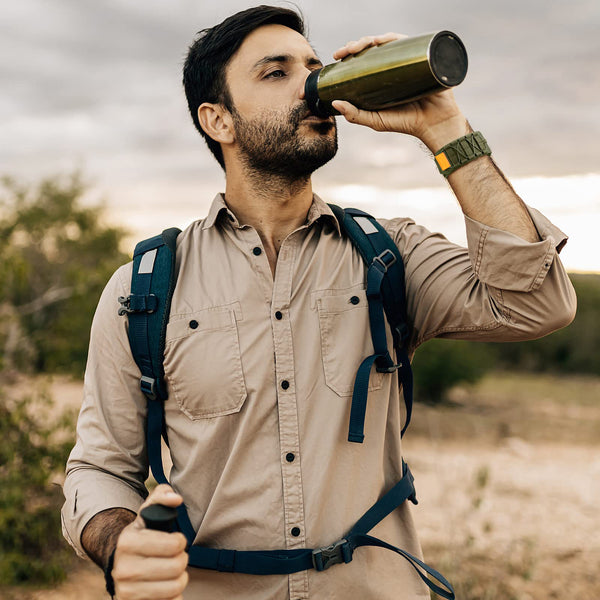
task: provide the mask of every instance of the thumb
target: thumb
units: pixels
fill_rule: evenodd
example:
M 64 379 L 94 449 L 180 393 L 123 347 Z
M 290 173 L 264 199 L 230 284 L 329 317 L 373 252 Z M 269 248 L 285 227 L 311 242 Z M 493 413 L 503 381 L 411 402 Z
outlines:
M 183 503 L 183 499 L 180 495 L 173 491 L 172 487 L 166 484 L 161 484 L 156 487 L 141 506 L 135 521 L 136 526 L 140 528 L 145 528 L 145 524 L 144 521 L 140 515 L 142 509 L 143 509 L 150 505 L 159 504 L 171 507 L 177 507 Z

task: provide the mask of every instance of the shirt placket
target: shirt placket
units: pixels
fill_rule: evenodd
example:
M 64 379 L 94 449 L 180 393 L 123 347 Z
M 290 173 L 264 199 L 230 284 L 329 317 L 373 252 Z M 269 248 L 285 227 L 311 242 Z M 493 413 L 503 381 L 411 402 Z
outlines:
M 304 516 L 304 503 L 301 466 L 301 449 L 300 445 L 293 347 L 289 310 L 292 288 L 293 264 L 300 237 L 296 234 L 285 240 L 279 252 L 273 288 L 271 315 L 275 357 L 281 470 L 282 474 L 285 534 L 286 548 L 291 549 L 306 548 L 306 534 Z M 306 570 L 289 575 L 289 591 L 291 600 L 299 600 L 308 598 L 308 576 Z

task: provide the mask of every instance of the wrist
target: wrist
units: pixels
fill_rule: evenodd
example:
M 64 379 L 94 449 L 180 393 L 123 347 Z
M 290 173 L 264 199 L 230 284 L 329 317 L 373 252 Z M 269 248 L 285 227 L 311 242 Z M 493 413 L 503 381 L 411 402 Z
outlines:
M 421 140 L 434 155 L 437 152 L 443 147 L 451 142 L 468 134 L 474 132 L 464 115 L 460 114 L 455 117 L 429 127 L 420 137 Z

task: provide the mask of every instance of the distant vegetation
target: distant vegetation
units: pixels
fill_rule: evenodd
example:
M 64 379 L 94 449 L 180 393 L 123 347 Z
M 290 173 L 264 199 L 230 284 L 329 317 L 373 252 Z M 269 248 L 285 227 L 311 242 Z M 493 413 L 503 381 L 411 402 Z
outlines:
M 82 375 L 85 365 L 91 319 L 102 289 L 115 268 L 129 259 L 120 249 L 125 230 L 103 223 L 101 208 L 85 206 L 82 201 L 87 189 L 80 177 L 75 175 L 68 178 L 53 178 L 42 181 L 36 188 L 24 187 L 9 179 L 3 179 L 0 194 L 0 350 L 0 369 L 36 372 L 65 372 Z
M 114 269 L 129 258 L 119 249 L 125 231 L 103 223 L 101 209 L 85 206 L 82 200 L 87 188 L 78 176 L 45 180 L 35 188 L 24 187 L 11 180 L 3 179 L 0 194 L 0 383 L 22 374 L 65 372 L 81 376 L 85 365 L 91 318 L 102 289 Z M 0 388 L 0 585 L 27 583 L 53 583 L 65 578 L 67 563 L 74 556 L 62 538 L 60 525 L 61 487 L 51 482 L 62 472 L 73 441 L 74 422 L 63 416 L 55 416 L 53 404 L 47 395 L 36 392 L 25 398 L 9 398 L 6 391 Z
M 451 387 L 460 383 L 473 383 L 489 370 L 513 370 L 559 374 L 576 374 L 600 375 L 600 274 L 570 274 L 578 299 L 577 315 L 569 326 L 541 339 L 526 342 L 510 343 L 480 343 L 449 340 L 431 340 L 418 349 L 413 364 L 415 373 L 416 399 L 433 403 L 443 401 Z
M 45 393 L 37 393 L 31 397 L 9 400 L 4 392 L 0 391 L 0 585 L 43 582 L 54 583 L 63 580 L 72 555 L 61 535 L 59 506 L 63 503 L 60 485 L 53 485 L 52 481 L 58 472 L 62 471 L 72 443 L 73 422 L 66 416 L 54 418 L 51 399 Z

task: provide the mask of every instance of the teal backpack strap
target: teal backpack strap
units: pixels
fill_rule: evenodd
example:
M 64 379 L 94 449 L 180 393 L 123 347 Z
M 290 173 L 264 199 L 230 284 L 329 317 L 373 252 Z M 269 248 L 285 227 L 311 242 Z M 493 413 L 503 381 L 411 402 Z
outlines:
M 402 387 L 406 411 L 406 421 L 400 435 L 406 431 L 412 415 L 413 376 L 407 349 L 409 327 L 407 322 L 404 266 L 398 248 L 392 239 L 377 220 L 366 212 L 354 208 L 343 209 L 335 205 L 330 206 L 343 230 L 353 243 L 361 255 L 367 268 L 367 295 L 371 335 L 374 349 L 374 353 L 363 360 L 357 372 L 354 385 L 351 410 L 348 441 L 362 443 L 364 439 L 364 428 L 370 373 L 374 364 L 378 372 L 390 373 L 397 372 Z M 389 322 L 396 359 L 392 359 L 388 349 L 385 322 L 385 316 Z
M 147 420 L 146 433 L 149 463 L 154 477 L 158 483 L 168 483 L 162 466 L 161 437 L 168 443 L 164 415 L 164 403 L 169 395 L 164 380 L 163 361 L 167 323 L 169 319 L 171 300 L 176 282 L 176 240 L 181 230 L 173 228 L 137 244 L 134 253 L 130 296 L 118 298 L 121 305 L 119 314 L 128 316 L 128 336 L 133 357 L 140 370 L 140 386 L 147 399 Z M 181 505 L 178 510 L 178 526 L 192 545 L 195 536 L 185 506 Z

